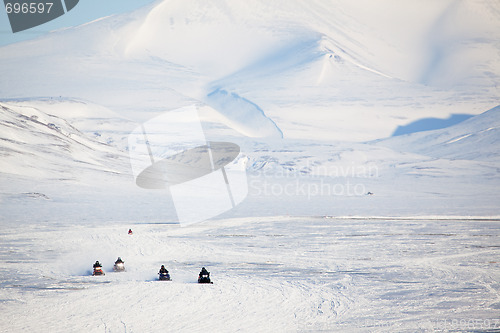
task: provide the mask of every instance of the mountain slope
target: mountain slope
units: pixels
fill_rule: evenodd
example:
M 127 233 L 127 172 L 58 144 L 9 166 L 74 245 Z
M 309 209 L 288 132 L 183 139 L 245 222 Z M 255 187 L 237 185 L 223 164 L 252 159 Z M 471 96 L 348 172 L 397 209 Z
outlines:
M 473 117 L 453 126 L 439 130 L 415 133 L 383 140 L 377 144 L 401 151 L 417 153 L 422 155 L 441 158 L 454 159 L 474 160 L 479 161 L 500 162 L 500 156 L 498 153 L 500 150 L 500 105 L 477 116 Z
M 249 160 L 251 176 L 257 178 L 254 195 L 241 212 L 250 214 L 291 210 L 295 213 L 354 214 L 419 214 L 423 211 L 443 214 L 497 211 L 497 204 L 491 202 L 497 192 L 496 157 L 498 149 L 496 130 L 482 125 L 470 129 L 453 127 L 444 137 L 423 137 L 436 132 L 422 134 L 422 142 L 405 141 L 409 136 L 375 144 L 365 142 L 388 137 L 399 126 L 430 117 L 445 119 L 452 114 L 478 114 L 498 104 L 499 59 L 495 53 L 487 52 L 476 58 L 463 53 L 463 48 L 496 51 L 499 43 L 496 3 L 478 0 L 413 3 L 409 1 L 384 0 L 380 2 L 339 0 L 303 2 L 225 1 L 158 1 L 136 12 L 107 18 L 83 26 L 52 33 L 37 40 L 0 48 L 0 67 L 6 80 L 0 80 L 0 94 L 7 109 L 2 116 L 4 158 L 1 167 L 3 181 L 13 184 L 4 194 L 10 204 L 18 191 L 16 177 L 39 177 L 58 192 L 56 179 L 89 180 L 102 190 L 105 198 L 129 192 L 121 190 L 136 186 L 132 178 L 118 178 L 109 176 L 130 174 L 125 138 L 137 125 L 176 108 L 191 105 L 209 111 L 202 117 L 206 138 L 238 143 Z M 444 34 L 463 61 L 448 63 L 449 53 L 443 54 L 436 66 L 421 65 L 430 48 L 429 33 L 448 31 L 455 19 L 463 17 L 463 9 L 471 9 L 469 18 L 460 21 L 461 29 Z M 329 194 L 338 187 L 342 203 L 336 206 L 331 203 L 338 196 L 319 195 L 313 198 L 301 186 L 318 186 L 324 183 Z M 77 104 L 40 102 L 60 95 L 62 100 L 85 100 L 96 105 L 79 110 L 81 116 L 72 115 Z M 452 70 L 474 62 L 471 73 L 454 78 L 439 69 L 443 63 Z M 269 184 L 279 189 L 289 188 L 298 192 L 276 198 L 260 196 Z M 138 196 L 150 208 L 152 196 L 158 207 L 165 207 L 162 197 L 151 191 Z M 341 189 L 353 182 L 360 187 L 355 196 Z M 432 72 L 452 81 L 434 85 Z M 365 178 L 350 173 L 372 167 Z M 100 186 L 113 182 L 120 188 L 114 192 Z M 428 76 L 427 86 L 421 84 L 422 67 Z M 88 202 L 102 201 L 85 192 Z M 485 123 L 494 123 L 499 115 L 493 114 Z M 377 198 L 367 199 L 367 192 L 377 193 Z M 31 110 L 43 121 L 33 120 Z M 478 152 L 478 142 L 486 142 Z M 440 199 L 449 202 L 444 209 Z M 453 193 L 465 193 L 459 199 Z M 108 115 L 110 110 L 119 116 Z
M 318 140 L 338 140 L 367 141 L 390 135 L 397 127 L 419 119 L 434 116 L 445 118 L 453 113 L 476 114 L 494 105 L 498 92 L 500 72 L 498 53 L 499 32 L 498 5 L 493 2 L 470 0 L 458 3 L 427 1 L 423 4 L 386 0 L 381 2 L 334 0 L 305 2 L 297 1 L 277 2 L 255 1 L 250 4 L 243 1 L 211 2 L 194 0 L 184 1 L 159 1 L 132 13 L 110 17 L 78 27 L 53 33 L 40 39 L 1 48 L 0 65 L 7 80 L 0 81 L 0 93 L 3 98 L 21 98 L 39 96 L 61 96 L 87 100 L 109 108 L 125 117 L 142 122 L 164 111 L 199 102 L 210 103 L 207 97 L 217 89 L 226 91 L 252 103 L 275 123 L 286 138 L 303 138 L 312 132 Z M 451 29 L 458 20 L 461 29 Z M 463 20 L 464 12 L 470 13 Z
M 0 117 L 0 148 L 2 155 L 0 162 L 0 171 L 4 176 L 14 175 L 44 179 L 61 180 L 88 181 L 85 175 L 92 176 L 101 172 L 119 174 L 128 172 L 126 155 L 115 147 L 103 143 L 91 138 L 77 129 L 62 118 L 21 103 L 0 103 L 1 110 Z M 75 103 L 62 103 L 68 112 Z M 86 116 L 93 108 L 89 105 Z

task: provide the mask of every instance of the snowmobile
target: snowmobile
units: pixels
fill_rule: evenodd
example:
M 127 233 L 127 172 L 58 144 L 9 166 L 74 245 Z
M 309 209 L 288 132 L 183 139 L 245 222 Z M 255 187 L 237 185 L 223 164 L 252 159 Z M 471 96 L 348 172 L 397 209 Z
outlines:
M 93 271 L 92 275 L 95 276 L 105 275 L 104 271 L 102 269 L 102 265 L 98 262 L 100 261 L 96 261 L 96 262 L 93 266 Z
M 198 279 L 198 283 L 213 284 L 210 279 L 210 273 L 204 268 L 202 268 L 202 270 L 199 275 Z
M 115 260 L 115 262 L 113 268 L 114 271 L 117 272 L 125 271 L 124 262 L 119 256 L 116 262 Z
M 159 280 L 170 281 L 171 279 L 168 270 L 163 266 L 165 265 L 161 265 L 161 266 L 160 270 L 158 274 L 159 276 Z
M 213 282 L 211 282 L 209 275 L 200 275 L 198 279 L 198 283 L 203 284 L 203 283 L 208 284 L 213 284 Z

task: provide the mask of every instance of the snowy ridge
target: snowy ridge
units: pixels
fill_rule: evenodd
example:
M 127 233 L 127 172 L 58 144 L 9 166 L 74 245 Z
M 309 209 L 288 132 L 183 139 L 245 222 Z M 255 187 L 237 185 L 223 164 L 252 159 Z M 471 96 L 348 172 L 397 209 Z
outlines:
M 378 139 L 391 134 L 396 127 L 431 115 L 445 118 L 453 113 L 477 114 L 492 106 L 498 93 L 499 75 L 496 41 L 500 29 L 494 4 L 483 1 L 471 0 L 455 5 L 450 2 L 427 3 L 424 11 L 420 5 L 410 3 L 376 5 L 339 0 L 304 2 L 292 0 L 285 5 L 257 0 L 250 5 L 243 1 L 215 2 L 174 0 L 156 2 L 133 13 L 111 17 L 79 27 L 58 32 L 34 41 L 3 47 L 0 58 L 5 75 L 15 79 L 0 83 L 2 98 L 21 98 L 37 96 L 71 96 L 107 107 L 133 121 L 145 121 L 160 112 L 203 101 L 216 89 L 234 93 L 255 105 L 278 126 L 286 138 L 304 138 L 311 127 L 317 139 L 361 141 Z M 450 23 L 458 20 L 463 26 L 458 32 L 450 31 Z M 439 36 L 439 42 L 429 42 L 429 36 Z M 442 90 L 432 90 L 434 80 Z M 86 40 L 84 46 L 74 40 Z M 31 75 L 35 70 L 39 75 L 35 79 Z M 430 87 L 420 86 L 424 80 Z M 482 62 L 482 66 L 468 65 Z M 444 82 L 433 78 L 447 78 Z
M 1 103 L 2 112 L 0 116 L 1 136 L 1 148 L 3 157 L 0 162 L 0 172 L 15 175 L 45 179 L 78 179 L 82 171 L 124 173 L 124 154 L 117 149 L 89 137 L 71 125 L 64 119 L 52 114 L 48 114 L 34 107 L 25 105 L 21 103 Z M 66 103 L 70 107 L 73 103 Z
M 444 129 L 432 131 L 416 133 L 400 137 L 396 137 L 380 141 L 379 144 L 388 147 L 402 151 L 411 152 L 433 157 L 444 158 L 496 162 L 500 162 L 500 155 L 496 152 L 500 151 L 500 105 L 479 115 L 466 120 L 458 124 Z

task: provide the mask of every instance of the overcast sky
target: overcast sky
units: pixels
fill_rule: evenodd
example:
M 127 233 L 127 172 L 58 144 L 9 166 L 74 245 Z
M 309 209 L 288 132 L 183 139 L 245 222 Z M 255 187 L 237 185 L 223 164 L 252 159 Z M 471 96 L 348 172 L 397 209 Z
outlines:
M 0 11 L 0 46 L 25 40 L 35 38 L 56 29 L 78 25 L 95 20 L 99 18 L 118 13 L 128 12 L 152 2 L 156 0 L 80 0 L 77 6 L 64 15 L 44 24 L 38 26 L 21 32 L 13 33 L 10 26 L 3 1 L 1 3 L 3 7 Z M 46 0 L 49 2 L 57 1 L 59 0 Z

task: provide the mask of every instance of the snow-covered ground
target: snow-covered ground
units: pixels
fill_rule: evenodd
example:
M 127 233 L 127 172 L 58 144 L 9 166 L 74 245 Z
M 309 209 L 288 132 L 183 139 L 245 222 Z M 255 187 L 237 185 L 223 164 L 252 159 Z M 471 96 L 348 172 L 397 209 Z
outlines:
M 500 331 L 500 268 L 499 263 L 500 199 L 500 7 L 497 1 L 477 0 L 453 1 L 348 0 L 271 2 L 263 0 L 243 1 L 159 0 L 136 11 L 104 18 L 81 26 L 52 32 L 34 40 L 0 47 L 0 332 L 151 332 L 160 331 L 355 332 Z M 236 143 L 242 151 L 235 163 L 246 164 L 248 195 L 237 207 L 202 223 L 180 227 L 170 190 L 149 190 L 137 187 L 129 155 L 129 134 L 141 124 L 174 109 L 189 106 L 197 109 L 205 140 Z M 203 265 L 212 272 L 214 285 L 197 285 L 196 276 Z M 173 282 L 158 282 L 156 273 L 162 263 L 172 272 Z M 89 276 L 94 260 L 101 260 L 107 273 L 104 277 Z M 128 270 L 123 273 L 111 273 L 111 265 L 121 255 Z M 174 143 L 166 142 L 162 150 L 175 149 Z M 145 141 L 156 143 L 158 136 Z
M 370 332 L 489 331 L 500 330 L 500 298 L 499 293 L 500 269 L 498 241 L 500 220 L 379 220 L 276 216 L 264 218 L 225 219 L 212 221 L 185 228 L 170 224 L 67 225 L 61 226 L 33 225 L 1 230 L 2 279 L 0 293 L 3 331 L 72 332 L 151 332 L 162 331 L 273 332 Z M 203 265 L 211 272 L 214 285 L 198 285 L 195 278 Z M 173 282 L 157 281 L 156 273 L 163 263 L 170 271 Z M 90 277 L 92 262 L 101 260 L 106 276 Z M 126 272 L 112 272 L 112 264 L 119 255 L 125 261 Z M 133 229 L 134 235 L 127 235 L 128 226 Z

